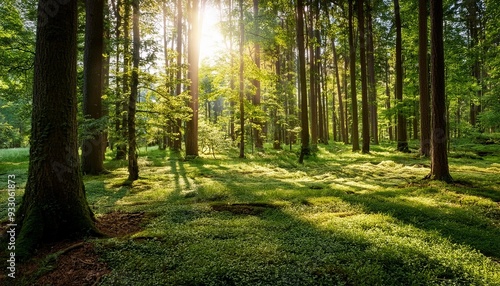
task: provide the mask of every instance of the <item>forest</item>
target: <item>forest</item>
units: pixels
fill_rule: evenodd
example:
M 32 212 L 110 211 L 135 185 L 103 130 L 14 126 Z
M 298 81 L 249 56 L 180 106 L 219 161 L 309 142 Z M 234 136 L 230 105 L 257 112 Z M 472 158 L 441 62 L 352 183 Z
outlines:
M 0 3 L 0 245 L 0 285 L 500 285 L 500 30 L 500 3 L 495 0 L 252 0 L 5 0 Z

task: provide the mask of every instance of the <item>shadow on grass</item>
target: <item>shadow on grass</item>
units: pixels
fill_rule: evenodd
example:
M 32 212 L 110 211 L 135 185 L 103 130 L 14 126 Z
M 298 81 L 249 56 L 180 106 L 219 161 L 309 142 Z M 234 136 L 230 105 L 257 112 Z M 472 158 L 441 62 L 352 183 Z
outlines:
M 478 217 L 478 213 L 464 207 L 438 206 L 431 206 L 421 203 L 413 201 L 408 201 L 404 199 L 394 200 L 395 197 L 404 194 L 397 190 L 393 191 L 359 194 L 348 196 L 342 196 L 341 199 L 349 203 L 362 205 L 364 209 L 371 213 L 385 213 L 397 219 L 402 222 L 427 231 L 435 231 L 439 232 L 441 236 L 446 238 L 455 243 L 466 245 L 478 250 L 485 255 L 494 257 L 500 259 L 500 229 L 489 220 Z M 411 195 L 410 192 L 404 195 Z

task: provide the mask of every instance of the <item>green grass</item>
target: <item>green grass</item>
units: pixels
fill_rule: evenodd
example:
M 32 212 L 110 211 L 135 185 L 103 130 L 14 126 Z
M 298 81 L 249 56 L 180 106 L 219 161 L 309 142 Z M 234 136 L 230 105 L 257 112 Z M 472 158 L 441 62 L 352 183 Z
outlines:
M 450 151 L 450 170 L 457 183 L 447 184 L 422 180 L 429 171 L 429 160 L 415 155 L 395 152 L 395 144 L 374 146 L 370 154 L 351 153 L 350 147 L 340 144 L 320 145 L 316 155 L 307 159 L 304 165 L 297 164 L 297 151 L 277 151 L 267 148 L 265 153 L 248 154 L 247 159 L 238 159 L 236 154 L 217 154 L 216 159 L 209 155 L 187 162 L 178 154 L 151 148 L 140 153 L 140 179 L 130 185 L 124 184 L 127 177 L 127 162 L 107 160 L 105 164 L 111 174 L 85 177 L 87 194 L 90 205 L 98 215 L 115 210 L 148 212 L 152 217 L 141 232 L 122 238 L 92 240 L 102 258 L 113 271 L 101 280 L 100 285 L 500 285 L 500 188 L 497 181 L 500 171 L 500 155 L 498 144 L 483 145 L 459 141 Z M 27 151 L 0 150 L 0 154 L 6 158 L 0 165 L 2 172 L 17 172 L 20 186 L 26 182 Z M 0 191 L 0 203 L 4 205 L 6 196 Z M 10 163 L 16 163 L 23 168 L 11 169 Z M 419 142 L 410 142 L 410 147 L 416 149 Z

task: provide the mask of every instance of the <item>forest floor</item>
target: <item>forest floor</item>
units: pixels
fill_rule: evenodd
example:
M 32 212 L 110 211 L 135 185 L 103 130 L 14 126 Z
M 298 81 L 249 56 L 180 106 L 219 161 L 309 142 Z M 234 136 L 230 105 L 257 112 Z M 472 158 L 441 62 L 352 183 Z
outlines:
M 410 142 L 413 153 L 396 153 L 394 144 L 374 145 L 370 154 L 351 153 L 349 146 L 337 143 L 319 146 L 319 151 L 302 165 L 298 164 L 297 151 L 265 149 L 265 153 L 248 154 L 246 159 L 237 159 L 237 151 L 186 161 L 178 154 L 151 148 L 140 152 L 140 179 L 132 183 L 127 181 L 127 161 L 112 161 L 109 153 L 105 165 L 110 174 L 84 177 L 88 201 L 99 221 L 98 227 L 110 237 L 76 242 L 65 242 L 39 250 L 32 260 L 20 266 L 14 284 L 10 282 L 4 266 L 0 272 L 0 285 L 359 285 L 500 285 L 500 142 L 487 141 L 476 142 L 454 141 L 450 153 L 450 170 L 455 182 L 451 184 L 422 180 L 429 172 L 429 159 L 417 156 L 418 142 Z M 18 189 L 16 200 L 20 202 L 27 175 L 28 149 L 0 150 L 0 176 L 4 182 L 9 174 L 16 174 Z M 6 185 L 3 181 L 0 185 L 0 221 L 6 219 Z M 0 254 L 3 266 L 7 256 L 3 248 Z

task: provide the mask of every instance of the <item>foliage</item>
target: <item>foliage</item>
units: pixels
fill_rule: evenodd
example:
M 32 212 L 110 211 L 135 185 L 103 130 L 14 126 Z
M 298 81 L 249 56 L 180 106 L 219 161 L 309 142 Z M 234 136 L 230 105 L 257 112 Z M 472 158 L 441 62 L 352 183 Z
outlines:
M 29 19 L 29 11 L 24 10 L 25 1 L 9 1 L 3 1 L 0 5 L 0 41 L 0 86 L 0 141 L 2 145 L 0 148 L 25 146 L 27 143 L 27 134 L 29 133 L 30 117 L 30 102 L 32 90 L 32 72 L 34 57 L 34 33 L 33 28 L 27 25 L 31 23 Z
M 224 154 L 230 151 L 234 151 L 234 145 L 232 141 L 223 130 L 219 126 L 205 121 L 201 121 L 199 125 L 199 136 L 200 148 L 203 154 L 212 155 L 215 160 L 216 156 L 216 153 L 220 153 Z

